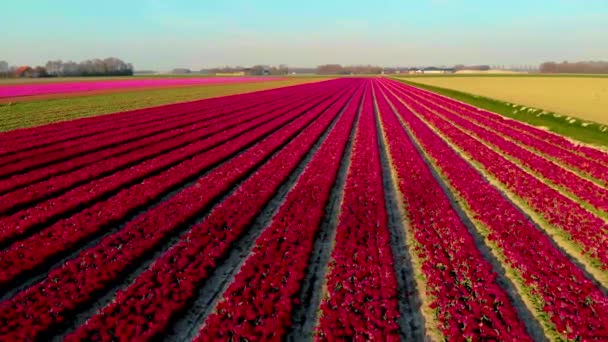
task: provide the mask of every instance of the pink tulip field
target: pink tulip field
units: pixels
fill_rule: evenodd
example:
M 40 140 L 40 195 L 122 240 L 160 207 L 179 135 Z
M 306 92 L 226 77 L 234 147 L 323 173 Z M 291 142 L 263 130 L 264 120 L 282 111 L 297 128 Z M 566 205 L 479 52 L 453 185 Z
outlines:
M 346 77 L 267 90 L 109 114 L 0 133 L 0 341 L 186 341 L 608 341 L 608 152 L 446 97 L 390 79 Z M 252 77 L 118 80 L 0 86 L 0 98 L 109 89 L 258 81 Z
M 0 85 L 0 99 L 38 95 L 65 93 L 73 93 L 121 89 L 131 89 L 161 87 L 199 85 L 225 84 L 268 81 L 281 79 L 278 77 L 201 77 L 197 78 L 193 77 L 186 77 L 184 78 L 129 79 L 118 79 L 110 80 L 59 82 L 47 83 L 15 84 Z

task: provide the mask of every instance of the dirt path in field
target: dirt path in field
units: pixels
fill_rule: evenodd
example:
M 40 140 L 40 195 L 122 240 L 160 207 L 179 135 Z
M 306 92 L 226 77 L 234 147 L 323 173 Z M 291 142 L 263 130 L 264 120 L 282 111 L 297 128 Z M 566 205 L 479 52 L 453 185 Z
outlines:
M 400 332 L 402 339 L 406 341 L 426 341 L 425 321 L 421 309 L 421 298 L 417 288 L 413 263 L 406 242 L 406 235 L 410 231 L 406 228 L 405 215 L 401 207 L 402 202 L 396 185 L 393 181 L 393 172 L 380 118 L 380 114 L 376 106 L 376 120 L 382 168 L 386 207 L 389 221 L 388 226 L 391 237 L 391 247 L 393 254 L 398 287 L 398 296 L 400 316 L 399 318 Z
M 317 312 L 323 295 L 322 289 L 335 238 L 336 229 L 339 218 L 341 204 L 352 152 L 352 148 L 362 106 L 361 99 L 345 150 L 340 163 L 340 168 L 337 175 L 336 181 L 332 189 L 326 210 L 326 214 L 321 224 L 319 233 L 315 240 L 307 272 L 298 297 L 301 304 L 295 307 L 292 317 L 293 324 L 287 334 L 287 341 L 297 341 L 304 340 L 313 334 L 318 318 Z

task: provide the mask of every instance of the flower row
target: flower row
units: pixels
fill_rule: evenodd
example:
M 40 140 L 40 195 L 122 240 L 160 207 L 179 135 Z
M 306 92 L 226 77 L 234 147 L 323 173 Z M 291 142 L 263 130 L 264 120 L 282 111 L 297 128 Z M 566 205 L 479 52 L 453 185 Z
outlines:
M 474 340 L 490 340 L 495 339 L 525 341 L 530 340 L 521 321 L 503 289 L 498 285 L 495 274 L 490 263 L 485 260 L 477 248 L 473 238 L 452 207 L 448 199 L 406 133 L 383 95 L 377 97 L 377 99 L 390 154 L 407 217 L 407 222 L 414 245 L 410 248 L 420 261 L 420 272 L 424 275 L 425 287 L 427 297 L 433 299 L 428 305 L 435 310 L 437 322 L 426 322 L 431 325 L 436 323 L 446 340 L 452 340 L 462 337 Z
M 509 120 L 496 114 L 469 106 L 459 102 L 418 90 L 412 93 L 422 92 L 434 101 L 448 109 L 453 110 L 460 115 L 501 133 L 515 140 L 576 170 L 583 172 L 608 185 L 608 176 L 604 170 L 608 165 L 608 153 L 581 145 L 577 145 L 560 136 L 522 123 L 515 120 Z
M 503 262 L 517 274 L 515 281 L 519 282 L 520 288 L 532 303 L 537 303 L 535 309 L 538 318 L 543 323 L 546 330 L 553 331 L 568 339 L 597 339 L 608 335 L 608 317 L 601 314 L 608 311 L 608 299 L 596 285 L 560 251 L 555 248 L 551 240 L 531 224 L 521 212 L 510 203 L 471 166 L 428 127 L 393 96 L 389 97 L 416 138 L 458 196 L 468 208 L 480 231 L 497 255 L 505 257 Z
M 316 336 L 319 341 L 353 340 L 367 341 L 374 340 L 399 340 L 399 317 L 397 283 L 389 230 L 381 164 L 372 90 L 368 89 L 366 93 L 355 138 L 344 190 L 328 273 L 325 279 L 326 294 L 320 305 L 320 316 Z
M 169 168 L 177 171 L 186 167 L 183 162 L 196 157 L 203 158 L 201 153 L 237 138 L 242 134 L 259 126 L 271 123 L 281 119 L 283 112 L 259 115 L 256 111 L 253 120 L 247 121 L 248 116 L 231 120 L 236 121 L 235 125 L 212 127 L 193 136 L 187 135 L 173 141 L 175 149 L 162 153 L 163 143 L 155 149 L 153 145 L 148 149 L 149 153 L 140 154 L 136 153 L 112 159 L 112 163 L 103 163 L 82 169 L 74 173 L 52 179 L 48 182 L 42 182 L 40 186 L 35 186 L 11 193 L 4 198 L 14 194 L 22 196 L 13 196 L 13 202 L 6 201 L 7 205 L 34 198 L 44 198 L 48 193 L 53 194 L 53 186 L 62 189 L 69 188 L 76 183 L 86 182 L 91 178 L 104 173 L 107 166 L 111 169 L 120 165 L 125 161 L 129 163 L 142 157 L 153 157 L 140 163 L 118 171 L 105 177 L 94 180 L 72 189 L 58 196 L 39 203 L 33 206 L 0 219 L 5 229 L 0 230 L 0 242 L 3 244 L 63 214 L 68 213 L 102 198 L 113 195 L 131 185 L 143 181 L 147 178 Z M 159 183 L 159 195 L 176 184 L 172 182 L 165 184 Z M 87 215 L 91 208 L 87 208 L 76 215 Z M 139 200 L 148 201 L 147 197 Z M 33 241 L 40 241 L 34 236 Z M 207 133 L 215 133 L 209 137 Z M 43 230 L 43 235 L 49 235 Z M 62 226 L 61 221 L 58 226 Z
M 466 119 L 461 115 L 457 115 L 428 100 L 420 99 L 412 99 L 411 101 L 419 103 L 466 130 L 468 134 L 472 134 L 487 144 L 493 145 L 503 153 L 518 160 L 521 164 L 554 183 L 556 185 L 570 192 L 598 209 L 608 212 L 608 189 L 602 187 L 597 185 L 591 181 L 580 177 L 575 173 L 522 147 L 513 141 L 520 141 L 520 135 L 510 135 L 511 138 L 507 139 L 495 131 L 476 124 Z
M 113 131 L 120 128 L 161 120 L 168 116 L 169 118 L 174 114 L 180 115 L 186 113 L 220 109 L 225 106 L 232 106 L 238 104 L 245 105 L 246 108 L 253 108 L 253 105 L 259 104 L 279 98 L 296 94 L 301 91 L 313 90 L 315 86 L 307 85 L 301 85 L 292 87 L 274 89 L 246 94 L 206 99 L 182 103 L 163 105 L 158 107 L 138 109 L 111 114 L 55 123 L 38 127 L 14 130 L 0 133 L 0 142 L 10 142 L 10 144 L 0 144 L 0 165 L 4 165 L 5 154 L 13 154 L 22 151 L 71 140 Z
M 501 154 L 490 149 L 466 133 L 458 129 L 450 123 L 412 101 L 407 101 L 409 105 L 444 136 L 483 166 L 488 173 L 495 177 L 511 191 L 524 200 L 533 210 L 544 218 L 552 225 L 568 233 L 568 238 L 579 244 L 587 255 L 595 259 L 599 259 L 604 269 L 608 269 L 608 256 L 604 251 L 608 249 L 608 240 L 605 233 L 608 229 L 608 224 L 585 209 L 578 203 L 565 196 L 505 158 Z M 491 132 L 475 133 L 497 144 L 501 151 L 516 153 L 514 149 L 509 149 L 510 145 L 504 144 L 499 140 L 492 140 Z M 542 169 L 544 175 L 559 171 L 548 169 Z M 531 155 L 527 162 L 531 164 L 536 161 Z
M 298 300 L 298 295 L 312 254 L 314 242 L 319 230 L 341 162 L 351 131 L 353 119 L 359 107 L 359 103 L 353 102 L 343 114 L 345 124 L 337 124 L 320 147 L 280 206 L 271 223 L 256 240 L 252 251 L 217 305 L 215 312 L 206 319 L 198 337 L 198 341 L 219 340 L 282 340 L 291 324 L 291 314 Z
M 113 338 L 108 332 L 114 331 L 119 339 L 149 339 L 164 333 L 173 318 L 185 309 L 196 295 L 196 291 L 214 270 L 218 261 L 225 257 L 238 239 L 248 230 L 256 217 L 294 170 L 353 94 L 351 91 L 337 102 L 241 184 L 234 192 L 217 205 L 201 223 L 196 225 L 174 246 L 157 260 L 148 270 L 143 273 L 127 288 L 116 295 L 115 300 L 90 319 L 70 336 L 67 340 L 84 340 L 88 339 L 109 340 Z M 355 115 L 342 115 L 335 126 L 351 126 Z M 144 317 L 148 312 L 155 312 L 153 316 Z
M 117 194 L 106 200 L 98 202 L 66 219 L 60 221 L 23 240 L 16 242 L 4 250 L 0 251 L 0 284 L 11 281 L 19 275 L 47 262 L 52 257 L 69 250 L 78 243 L 86 240 L 114 222 L 119 221 L 133 211 L 162 196 L 188 179 L 221 162 L 268 134 L 278 129 L 303 113 L 306 108 L 298 108 L 269 118 L 262 118 L 256 121 L 229 129 L 166 155 L 175 166 L 161 173 L 148 178 L 132 187 L 124 188 Z M 148 174 L 148 171 L 157 169 L 157 163 L 165 162 L 165 158 L 156 158 L 82 187 L 77 188 L 61 196 L 59 202 L 51 201 L 47 205 L 41 204 L 31 209 L 39 208 L 35 215 L 30 215 L 32 222 L 37 222 L 38 217 L 46 217 L 53 209 L 62 212 L 68 207 L 75 209 L 84 201 L 107 188 L 114 188 L 114 184 L 123 184 L 135 177 L 140 180 L 140 173 Z M 6 230 L 19 232 L 24 226 L 19 224 Z
M 167 141 L 152 142 L 147 139 L 137 139 L 132 145 L 138 145 L 143 147 L 124 154 L 111 154 L 112 152 L 116 153 L 116 149 L 129 148 L 129 144 L 121 145 L 115 148 L 102 149 L 97 154 L 103 154 L 111 158 L 92 163 L 71 173 L 65 173 L 0 196 L 0 214 L 8 212 L 13 208 L 25 205 L 63 192 L 72 188 L 77 185 L 109 175 L 115 176 L 124 169 L 130 167 L 137 167 L 142 175 L 145 170 L 142 166 L 153 161 L 154 159 L 173 158 L 171 152 L 202 140 L 208 141 L 215 134 L 231 129 L 241 130 L 252 125 L 284 113 L 310 101 L 310 97 L 303 97 L 288 106 L 277 110 L 261 106 L 253 111 L 222 117 L 205 124 L 196 123 L 185 129 L 176 129 L 170 130 L 165 134 L 178 136 Z M 30 174 L 53 172 L 64 165 L 69 168 L 77 165 L 80 159 L 88 159 L 96 154 L 85 154 L 79 158 L 71 158 L 62 163 L 55 164 L 20 176 L 10 177 L 9 182 L 14 178 L 21 179 L 27 179 Z M 123 184 L 112 181 L 112 189 L 119 189 Z M 314 98 L 312 104 L 320 102 L 324 95 L 318 99 Z M 21 221 L 25 215 L 17 213 Z M 162 163 L 153 162 L 162 168 Z M 97 195 L 104 193 L 99 188 Z M 106 184 L 106 180 L 98 180 Z
M 128 223 L 119 231 L 102 239 L 97 245 L 84 251 L 58 268 L 51 271 L 45 279 L 19 293 L 0 305 L 0 336 L 4 339 L 31 339 L 40 336 L 67 318 L 75 310 L 94 299 L 95 295 L 117 281 L 129 266 L 135 265 L 140 258 L 156 248 L 176 229 L 203 212 L 212 201 L 228 191 L 256 167 L 293 138 L 299 132 L 318 117 L 323 106 L 300 116 L 295 112 L 287 114 L 277 123 L 243 135 L 200 157 L 184 163 L 183 176 L 166 172 L 142 186 L 149 188 L 169 183 L 175 178 L 186 178 L 189 172 L 197 174 L 215 160 L 219 160 L 235 151 L 244 150 L 240 154 L 207 173 L 195 183 L 154 208 L 147 211 Z M 125 204 L 116 200 L 99 209 L 104 210 L 116 210 Z M 270 129 L 272 133 L 245 150 L 260 134 Z M 147 197 L 147 189 L 142 187 L 139 197 Z M 97 225 L 90 223 L 84 227 L 88 229 Z M 137 197 L 130 196 L 130 201 L 136 201 Z M 288 124 L 277 130 L 281 124 Z
M 177 122 L 178 124 L 183 121 L 198 122 L 212 120 L 234 111 L 251 109 L 247 103 L 237 102 L 213 109 L 195 110 L 184 110 L 165 112 L 161 118 L 156 117 L 152 120 L 133 120 L 133 125 L 120 125 L 109 131 L 79 138 L 65 140 L 65 138 L 51 144 L 25 150 L 8 156 L 0 157 L 0 177 L 19 173 L 56 162 L 68 160 L 73 157 L 106 149 L 173 128 L 172 123 Z
M 107 80 L 57 82 L 22 84 L 8 84 L 0 86 L 0 98 L 40 95 L 44 94 L 67 93 L 73 93 L 104 90 L 125 89 L 192 85 L 215 84 L 224 84 L 254 82 L 262 82 L 280 80 L 282 77 L 259 77 L 243 76 L 241 77 L 214 77 L 162 78 Z

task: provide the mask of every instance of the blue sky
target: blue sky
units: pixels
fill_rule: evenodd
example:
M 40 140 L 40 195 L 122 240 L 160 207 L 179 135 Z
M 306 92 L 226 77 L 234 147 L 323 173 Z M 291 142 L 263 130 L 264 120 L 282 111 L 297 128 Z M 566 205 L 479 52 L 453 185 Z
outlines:
M 535 0 L 525 1 L 459 0 L 399 0 L 351 1 L 310 0 L 306 1 L 242 0 L 107 0 L 94 2 L 79 0 L 0 0 L 1 15 L 0 24 L 0 59 L 13 64 L 42 64 L 49 59 L 80 60 L 96 57 L 115 56 L 135 64 L 137 69 L 167 70 L 176 67 L 198 68 L 225 65 L 277 64 L 282 63 L 292 66 L 314 66 L 325 63 L 358 64 L 376 64 L 386 66 L 477 64 L 507 65 L 536 64 L 548 60 L 608 60 L 608 0 Z

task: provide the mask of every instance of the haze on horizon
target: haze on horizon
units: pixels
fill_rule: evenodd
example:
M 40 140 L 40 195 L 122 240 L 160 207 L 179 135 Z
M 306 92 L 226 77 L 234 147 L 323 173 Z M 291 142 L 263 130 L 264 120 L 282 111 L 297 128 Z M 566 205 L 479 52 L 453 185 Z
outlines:
M 0 7 L 5 14 L 0 22 L 1 45 L 0 60 L 6 60 L 13 65 L 42 65 L 51 59 L 74 60 L 113 56 L 134 64 L 136 69 L 168 70 L 177 67 L 197 69 L 227 65 L 284 64 L 291 66 L 314 66 L 327 63 L 352 64 L 371 64 L 387 66 L 476 64 L 505 65 L 536 65 L 545 61 L 608 60 L 608 0 L 547 0 L 529 1 L 435 0 L 401 1 L 397 0 L 359 1 L 311 1 L 239 0 L 214 1 L 108 0 L 97 4 L 72 0 L 42 1 L 29 0 L 13 1 L 3 0 Z

